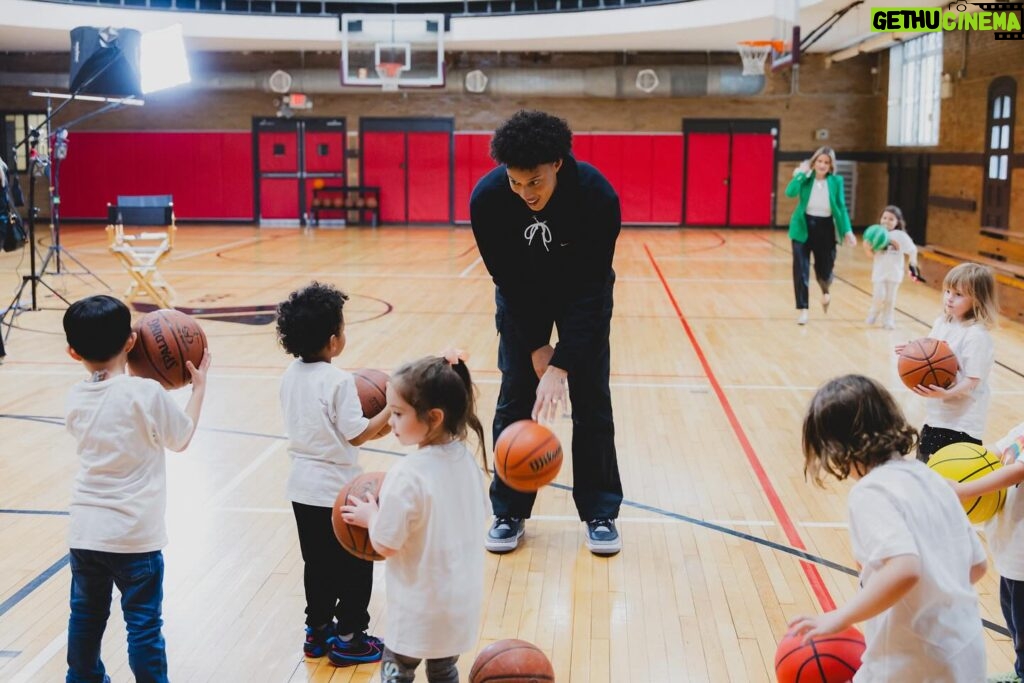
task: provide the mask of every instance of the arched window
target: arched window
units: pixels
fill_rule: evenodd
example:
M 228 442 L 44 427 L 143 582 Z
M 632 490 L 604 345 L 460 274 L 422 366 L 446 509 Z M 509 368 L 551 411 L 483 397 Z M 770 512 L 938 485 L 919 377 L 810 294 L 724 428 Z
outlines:
M 1016 109 L 1016 95 L 1017 85 L 1013 78 L 1002 76 L 993 80 L 989 87 L 987 117 L 985 163 L 982 209 L 982 227 L 1009 228 L 1009 215 L 1011 172 L 1011 164 L 1014 147 L 1013 142 L 1013 134 Z

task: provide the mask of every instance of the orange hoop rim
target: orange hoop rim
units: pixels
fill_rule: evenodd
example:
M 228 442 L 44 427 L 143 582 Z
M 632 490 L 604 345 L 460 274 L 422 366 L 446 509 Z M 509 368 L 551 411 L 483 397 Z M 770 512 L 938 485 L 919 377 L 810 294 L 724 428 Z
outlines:
M 770 46 L 776 52 L 782 52 L 785 48 L 785 41 L 779 40 L 747 40 L 743 41 L 739 41 L 737 45 L 742 45 L 752 47 L 763 47 Z
M 401 71 L 405 65 L 400 62 L 381 62 L 376 65 L 376 69 L 383 72 L 380 76 L 392 79 L 398 79 Z

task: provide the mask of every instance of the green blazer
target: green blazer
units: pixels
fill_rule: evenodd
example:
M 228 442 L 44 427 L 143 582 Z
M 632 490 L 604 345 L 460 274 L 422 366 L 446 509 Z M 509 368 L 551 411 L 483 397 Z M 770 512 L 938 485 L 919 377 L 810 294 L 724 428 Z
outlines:
M 786 197 L 798 197 L 798 205 L 791 218 L 789 226 L 789 239 L 803 243 L 807 241 L 808 234 L 805 213 L 813 185 L 814 173 L 809 176 L 801 173 L 792 179 L 785 190 Z M 826 178 L 828 187 L 830 204 L 833 219 L 840 241 L 852 230 L 850 219 L 845 202 L 843 180 L 839 175 L 829 174 Z

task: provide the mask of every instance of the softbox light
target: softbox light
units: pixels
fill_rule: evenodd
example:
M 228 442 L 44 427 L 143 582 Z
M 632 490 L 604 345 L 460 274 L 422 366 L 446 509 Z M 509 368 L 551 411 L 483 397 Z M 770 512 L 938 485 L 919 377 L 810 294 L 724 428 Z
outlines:
M 70 91 L 76 93 L 126 97 L 142 95 L 140 62 L 141 56 L 141 34 L 138 30 L 88 27 L 77 27 L 71 31 Z

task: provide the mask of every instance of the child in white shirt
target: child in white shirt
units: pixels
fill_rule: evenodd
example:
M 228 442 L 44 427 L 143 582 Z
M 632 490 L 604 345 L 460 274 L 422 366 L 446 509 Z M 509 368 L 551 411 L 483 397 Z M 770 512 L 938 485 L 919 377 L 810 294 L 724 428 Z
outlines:
M 165 449 L 184 451 L 193 436 L 203 402 L 211 355 L 207 349 L 198 368 L 186 361 L 192 380 L 191 396 L 183 411 L 157 381 L 126 375 L 127 354 L 136 341 L 129 309 L 114 297 L 100 295 L 78 300 L 67 309 L 63 321 L 70 356 L 83 364 L 91 377 L 73 386 L 66 399 L 66 427 L 77 442 L 79 469 L 73 485 L 70 513 L 71 612 L 68 626 L 67 683 L 110 682 L 101 659 L 101 642 L 109 614 L 113 585 L 118 587 L 128 635 L 129 666 L 137 680 L 166 683 L 168 671 L 165 643 L 161 630 L 164 563 L 162 549 L 167 543 L 165 519 L 166 493 Z
M 368 528 L 373 548 L 386 558 L 388 640 L 381 670 L 381 683 L 411 682 L 421 660 L 426 659 L 427 680 L 431 683 L 458 683 L 457 661 L 460 653 L 472 649 L 478 637 L 483 599 L 484 549 L 479 537 L 491 514 L 483 473 L 464 442 L 471 427 L 484 450 L 483 428 L 474 411 L 474 391 L 468 368 L 455 351 L 443 357 L 428 357 L 401 367 L 386 388 L 393 433 L 403 445 L 417 444 L 417 450 L 391 467 L 381 487 L 379 503 L 369 494 L 364 501 L 353 498 L 342 509 L 344 521 Z
M 902 457 L 913 448 L 917 433 L 909 426 L 892 396 L 877 381 L 858 375 L 848 375 L 826 382 L 812 399 L 803 426 L 805 473 L 821 486 L 823 473 L 856 480 L 847 497 L 852 551 L 861 568 L 861 590 L 846 604 L 822 615 L 797 617 L 789 623 L 792 630 L 806 638 L 835 633 L 863 621 L 866 646 L 854 683 L 881 681 L 926 681 L 930 683 L 962 683 L 985 680 L 985 646 L 977 596 L 972 586 L 986 571 L 985 553 L 961 506 L 944 479 L 921 462 Z
M 873 256 L 872 282 L 873 286 L 873 301 L 865 324 L 872 325 L 881 317 L 884 329 L 895 329 L 894 313 L 897 293 L 900 285 L 904 278 L 905 264 L 905 257 L 909 257 L 909 267 L 912 273 L 918 273 L 917 248 L 906 231 L 906 225 L 902 212 L 898 207 L 891 205 L 883 209 L 879 222 L 888 232 L 889 241 L 885 247 L 876 251 L 865 241 L 864 246 Z

